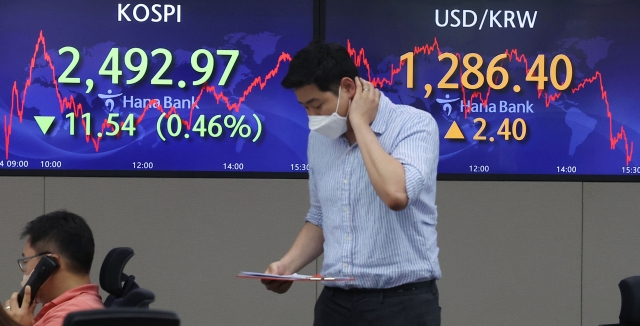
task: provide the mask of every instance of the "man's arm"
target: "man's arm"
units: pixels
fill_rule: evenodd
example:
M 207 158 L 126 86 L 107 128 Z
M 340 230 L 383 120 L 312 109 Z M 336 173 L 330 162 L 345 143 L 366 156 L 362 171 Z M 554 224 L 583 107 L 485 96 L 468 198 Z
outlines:
M 324 240 L 322 228 L 309 222 L 306 222 L 291 248 L 284 257 L 280 260 L 270 264 L 265 273 L 282 275 L 286 275 L 294 273 L 298 271 L 322 254 Z M 263 280 L 262 282 L 267 289 L 281 294 L 286 292 L 291 286 L 293 282 L 289 281 Z
M 400 162 L 386 152 L 379 143 L 374 133 L 368 124 L 357 123 L 352 125 L 370 180 L 376 192 L 383 202 L 391 209 L 397 211 L 406 208 L 408 201 L 408 196 L 406 190 L 406 185 L 404 168 Z
M 370 126 L 375 118 L 380 97 L 380 93 L 372 84 L 356 77 L 356 93 L 350 111 L 350 123 L 353 130 L 365 164 L 371 182 L 376 192 L 383 202 L 392 210 L 403 210 L 408 204 L 409 200 L 406 188 L 406 181 L 404 168 L 400 161 L 390 155 L 382 148 Z
M 298 271 L 322 254 L 323 250 L 324 239 L 322 225 L 323 218 L 321 206 L 316 187 L 314 170 L 310 165 L 309 173 L 310 208 L 306 218 L 307 221 L 303 227 L 294 243 L 288 252 L 280 260 L 270 264 L 265 273 L 282 275 L 286 275 L 294 273 Z M 277 293 L 285 293 L 292 285 L 292 281 L 273 281 L 263 280 L 262 283 L 265 284 L 266 288 Z
M 323 246 L 324 240 L 322 228 L 319 227 L 309 222 L 306 222 L 291 248 L 279 261 L 286 267 L 285 274 L 291 274 L 297 272 L 301 269 L 320 256 L 323 252 Z

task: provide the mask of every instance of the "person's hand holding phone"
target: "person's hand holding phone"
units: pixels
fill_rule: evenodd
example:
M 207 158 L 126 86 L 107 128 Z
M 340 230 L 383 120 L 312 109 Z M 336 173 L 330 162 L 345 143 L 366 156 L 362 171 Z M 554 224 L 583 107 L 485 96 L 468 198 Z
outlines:
M 34 312 L 37 304 L 30 305 L 31 299 L 31 286 L 26 286 L 24 295 L 21 306 L 19 306 L 18 301 L 18 292 L 13 293 L 10 299 L 5 302 L 5 310 L 10 317 L 17 323 L 22 326 L 31 326 L 35 324 L 34 316 Z

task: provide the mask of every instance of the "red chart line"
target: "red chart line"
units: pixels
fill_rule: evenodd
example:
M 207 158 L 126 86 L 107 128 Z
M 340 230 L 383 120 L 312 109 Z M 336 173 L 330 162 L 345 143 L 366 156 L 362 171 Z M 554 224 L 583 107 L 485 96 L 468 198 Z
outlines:
M 633 154 L 634 145 L 633 141 L 629 141 L 627 134 L 623 125 L 621 125 L 619 131 L 614 131 L 613 122 L 613 115 L 610 108 L 607 92 L 604 86 L 603 75 L 597 70 L 593 76 L 585 79 L 575 87 L 570 90 L 572 94 L 584 89 L 586 85 L 598 82 L 600 86 L 601 98 L 605 104 L 607 116 L 609 120 L 609 131 L 610 149 L 614 150 L 619 142 L 623 141 L 625 153 L 626 166 L 631 162 Z M 368 80 L 376 87 L 393 86 L 394 76 L 401 72 L 404 62 L 401 59 L 397 65 L 391 64 L 389 71 L 389 77 L 371 77 L 372 71 L 364 48 L 357 49 L 353 47 L 350 40 L 347 40 L 347 49 L 350 55 L 358 67 L 364 66 L 366 68 Z M 481 104 L 485 106 L 488 105 L 489 98 L 491 91 L 490 87 L 486 92 L 474 91 L 467 95 L 469 91 L 463 87 L 461 89 L 464 108 L 465 120 L 471 112 L 474 99 L 478 99 Z M 435 52 L 439 55 L 442 54 L 437 38 L 434 38 L 434 42 L 423 46 L 415 46 L 413 51 L 414 55 L 419 54 L 429 55 Z M 504 52 L 510 62 L 515 61 L 524 64 L 526 73 L 528 73 L 530 68 L 529 62 L 524 54 L 520 54 L 518 49 L 508 49 Z M 551 103 L 556 101 L 563 93 L 558 91 L 552 94 L 542 90 L 538 90 L 538 99 L 544 98 L 545 107 L 549 107 Z M 462 67 L 458 66 L 459 74 L 462 75 Z M 461 53 L 454 53 L 460 59 Z
M 32 84 L 32 76 L 41 47 L 44 59 L 51 70 L 54 87 L 61 113 L 63 113 L 67 110 L 72 110 L 76 118 L 84 113 L 84 111 L 81 103 L 76 103 L 74 96 L 63 97 L 60 92 L 55 70 L 55 68 L 49 55 L 46 50 L 46 40 L 41 30 L 30 62 L 29 71 L 29 76 L 22 91 L 22 99 L 18 88 L 17 81 L 14 81 L 11 93 L 11 108 L 8 116 L 4 115 L 5 158 L 9 159 L 9 150 L 15 113 L 18 117 L 19 124 L 23 122 L 24 107 L 27 97 L 29 88 Z M 279 71 L 281 63 L 291 61 L 291 57 L 289 53 L 282 52 L 278 58 L 276 66 L 271 70 L 264 77 L 260 76 L 256 77 L 243 92 L 242 96 L 235 101 L 231 101 L 221 90 L 219 93 L 215 86 L 204 85 L 201 89 L 199 95 L 190 108 L 188 120 L 181 118 L 183 124 L 190 130 L 192 125 L 193 113 L 200 100 L 205 93 L 212 95 L 215 99 L 217 104 L 224 103 L 229 111 L 239 112 L 241 106 L 248 96 L 259 87 L 260 91 L 267 86 L 269 80 L 276 76 Z M 135 123 L 137 125 L 142 122 L 147 112 L 153 105 L 159 111 L 163 113 L 167 113 L 167 118 L 173 114 L 179 114 L 174 106 L 166 110 L 155 100 L 151 100 L 145 107 Z M 91 143 L 97 153 L 99 150 L 101 137 L 85 136 L 87 143 Z M 101 130 L 103 134 L 105 129 L 110 127 L 105 118 L 101 125 Z M 84 119 L 81 119 L 85 131 L 87 127 Z

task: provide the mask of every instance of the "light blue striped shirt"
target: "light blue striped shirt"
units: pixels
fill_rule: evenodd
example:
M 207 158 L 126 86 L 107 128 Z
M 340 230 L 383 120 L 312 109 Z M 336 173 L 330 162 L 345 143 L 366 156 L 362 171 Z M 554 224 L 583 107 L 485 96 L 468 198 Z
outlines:
M 388 288 L 408 283 L 441 278 L 441 273 L 438 258 L 437 238 L 436 179 L 439 150 L 438 127 L 432 116 L 428 113 L 409 106 L 393 104 L 386 96 L 381 95 L 377 116 L 371 126 L 382 147 L 402 164 L 405 171 L 408 205 L 403 211 L 394 211 L 388 208 L 375 191 L 371 183 L 357 143 L 351 147 L 344 136 L 332 140 L 316 132 L 310 132 L 308 151 L 309 168 L 310 208 L 305 220 L 322 228 L 324 236 L 324 261 L 321 272 L 323 276 L 355 277 L 355 281 L 345 283 L 339 282 L 326 282 L 326 286 L 336 286 L 346 288 Z

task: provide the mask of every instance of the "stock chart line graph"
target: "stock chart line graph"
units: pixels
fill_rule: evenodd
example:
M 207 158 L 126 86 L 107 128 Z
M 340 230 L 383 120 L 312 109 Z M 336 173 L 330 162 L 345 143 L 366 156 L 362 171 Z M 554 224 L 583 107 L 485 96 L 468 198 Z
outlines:
M 619 130 L 614 127 L 613 114 L 610 107 L 608 95 L 604 85 L 603 76 L 600 71 L 596 71 L 591 77 L 585 78 L 574 87 L 569 88 L 571 95 L 584 90 L 590 84 L 599 84 L 600 97 L 603 102 L 609 124 L 609 142 L 611 150 L 615 150 L 618 144 L 622 140 L 625 157 L 625 165 L 629 165 L 633 158 L 634 142 L 629 140 L 624 125 L 620 125 Z M 368 80 L 377 87 L 393 86 L 395 76 L 402 72 L 403 68 L 407 67 L 406 61 L 401 58 L 397 64 L 391 63 L 389 67 L 388 76 L 383 77 L 377 76 L 372 76 L 372 69 L 364 48 L 359 48 L 354 47 L 351 40 L 347 38 L 347 49 L 356 66 L 365 68 Z M 463 109 L 465 120 L 471 112 L 474 100 L 478 100 L 485 108 L 488 104 L 492 89 L 490 87 L 485 91 L 475 91 L 469 90 L 464 87 L 460 87 Z M 438 39 L 434 37 L 434 41 L 421 46 L 414 46 L 412 53 L 416 55 L 430 55 L 435 54 L 439 56 L 443 54 Z M 518 49 L 505 49 L 504 53 L 509 62 L 515 62 L 522 63 L 528 75 L 532 66 L 524 53 L 523 55 Z M 543 100 L 546 108 L 561 97 L 563 90 L 551 93 L 538 89 L 537 98 Z M 460 78 L 463 74 L 463 66 L 459 64 L 457 68 Z M 453 53 L 457 58 L 461 59 L 461 53 Z
M 53 87 L 56 95 L 61 115 L 66 111 L 73 112 L 76 118 L 83 115 L 84 111 L 82 103 L 78 103 L 73 94 L 66 97 L 61 94 L 55 67 L 52 58 L 47 52 L 46 40 L 42 29 L 35 45 L 28 69 L 28 77 L 21 92 L 19 89 L 18 82 L 14 80 L 11 92 L 11 106 L 8 114 L 3 116 L 3 129 L 5 149 L 5 159 L 9 158 L 11 138 L 14 120 L 14 116 L 17 115 L 18 122 L 22 124 L 29 89 L 33 81 L 33 73 L 41 50 L 42 57 L 51 71 Z M 283 51 L 278 57 L 276 65 L 266 75 L 255 77 L 238 98 L 234 102 L 222 91 L 218 91 L 215 86 L 210 86 L 205 83 L 200 89 L 198 96 L 191 106 L 187 118 L 180 117 L 180 122 L 190 130 L 192 126 L 193 112 L 204 94 L 210 94 L 215 100 L 217 104 L 224 103 L 228 111 L 239 112 L 241 106 L 252 93 L 257 90 L 262 90 L 268 85 L 269 81 L 279 73 L 282 63 L 291 61 L 291 55 Z M 165 109 L 156 99 L 148 102 L 136 120 L 135 125 L 141 124 L 146 115 L 147 111 L 154 107 L 161 113 L 166 113 L 167 118 L 174 114 L 179 116 L 178 110 L 173 106 Z M 91 143 L 97 153 L 100 148 L 101 138 L 94 135 L 89 135 L 85 137 L 86 143 Z M 104 119 L 99 128 L 102 134 L 108 128 L 116 128 L 109 125 L 107 119 Z M 88 128 L 84 119 L 80 119 L 84 130 Z M 125 123 L 121 122 L 121 126 Z
M 25 104 L 29 96 L 29 89 L 34 81 L 33 72 L 39 60 L 45 63 L 43 67 L 50 69 L 52 83 L 60 113 L 73 112 L 76 118 L 83 115 L 85 110 L 75 95 L 62 96 L 54 62 L 48 53 L 44 32 L 40 31 L 27 71 L 27 78 L 21 90 L 18 81 L 14 81 L 11 90 L 11 106 L 9 112 L 3 116 L 3 130 L 5 150 L 5 158 L 9 159 L 12 133 L 15 121 L 22 124 L 25 111 Z M 206 83 L 201 86 L 188 112 L 184 111 L 180 113 L 175 106 L 162 106 L 158 100 L 153 100 L 147 103 L 135 120 L 135 125 L 140 124 L 148 115 L 149 110 L 156 110 L 160 113 L 166 113 L 167 120 L 171 115 L 177 115 L 182 125 L 191 130 L 194 124 L 194 111 L 203 97 L 210 96 L 220 105 L 231 111 L 238 113 L 242 105 L 253 92 L 265 89 L 271 80 L 281 72 L 282 65 L 292 59 L 290 54 L 283 52 L 278 55 L 273 68 L 253 77 L 245 88 L 236 96 L 226 95 L 224 90 Z M 537 90 L 537 97 L 547 108 L 565 93 L 575 94 L 590 89 L 589 84 L 600 88 L 600 95 L 608 121 L 608 133 L 609 149 L 614 150 L 620 145 L 624 151 L 626 166 L 633 160 L 634 142 L 630 140 L 624 125 L 614 126 L 614 113 L 611 109 L 602 71 L 596 70 L 590 77 L 584 78 L 574 86 L 563 91 L 555 91 Z M 406 61 L 400 59 L 397 64 L 391 63 L 386 77 L 375 76 L 364 48 L 356 48 L 348 38 L 347 49 L 355 64 L 366 69 L 367 79 L 377 87 L 393 86 L 397 75 L 407 68 Z M 471 108 L 476 101 L 486 106 L 493 92 L 490 87 L 485 91 L 476 91 L 460 87 L 462 105 L 465 119 L 471 112 Z M 503 62 L 521 64 L 527 74 L 533 68 L 529 58 L 517 48 L 509 48 L 502 53 L 507 57 Z M 433 42 L 418 46 L 414 46 L 411 52 L 416 55 L 439 55 L 443 53 L 438 39 L 434 38 Z M 100 152 L 101 137 L 92 134 L 85 136 L 85 142 L 92 145 L 95 152 Z M 103 118 L 96 131 L 114 130 L 112 126 Z M 458 76 L 462 77 L 464 67 L 460 65 L 456 67 Z M 81 119 L 82 128 L 87 129 L 84 119 Z M 457 58 L 461 59 L 462 53 L 453 53 Z M 121 127 L 125 122 L 119 122 Z

